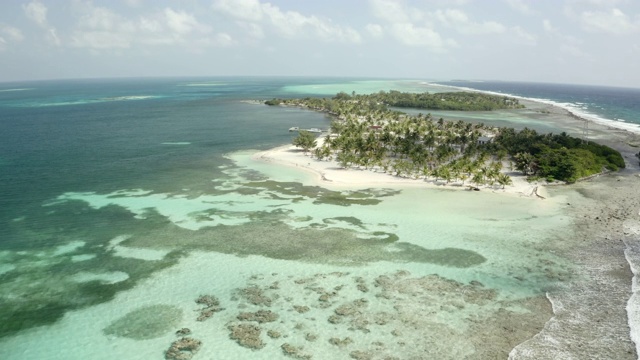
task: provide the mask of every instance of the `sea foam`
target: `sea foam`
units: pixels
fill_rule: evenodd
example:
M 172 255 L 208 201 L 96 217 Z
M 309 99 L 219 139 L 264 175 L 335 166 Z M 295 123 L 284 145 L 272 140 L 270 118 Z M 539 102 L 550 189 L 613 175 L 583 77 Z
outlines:
M 466 91 L 477 92 L 500 96 L 506 96 L 518 99 L 536 102 L 554 106 L 565 110 L 580 119 L 591 122 L 610 127 L 628 131 L 635 133 L 640 134 L 640 125 L 626 122 L 621 119 L 610 119 L 588 112 L 584 103 L 577 102 L 573 103 L 559 102 L 548 99 L 525 97 L 506 93 L 502 93 L 493 91 L 481 90 L 466 87 L 443 85 L 439 85 Z
M 623 240 L 626 246 L 625 252 L 625 257 L 629 264 L 631 270 L 634 275 L 632 281 L 632 286 L 631 288 L 632 294 L 627 303 L 626 309 L 630 331 L 630 336 L 636 347 L 636 352 L 640 355 L 640 286 L 638 278 L 638 274 L 640 270 L 640 225 L 637 221 L 632 224 L 630 221 L 625 222 L 625 232 L 630 235 Z
M 25 107 L 32 108 L 49 107 L 66 106 L 81 105 L 103 103 L 108 102 L 131 101 L 137 101 L 158 98 L 161 96 L 141 95 L 136 95 L 134 96 L 124 96 L 110 97 L 91 99 L 81 99 L 62 101 L 28 102 L 24 102 L 12 104 L 12 106 L 17 107 Z
M 33 90 L 33 88 L 16 88 L 12 89 L 4 89 L 0 90 L 0 92 L 13 92 L 24 91 Z

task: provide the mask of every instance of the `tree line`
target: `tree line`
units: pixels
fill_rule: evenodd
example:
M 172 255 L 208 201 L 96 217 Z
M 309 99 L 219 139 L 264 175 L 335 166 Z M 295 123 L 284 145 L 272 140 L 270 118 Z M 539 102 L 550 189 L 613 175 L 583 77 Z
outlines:
M 320 106 L 328 110 L 346 102 L 356 103 L 362 106 L 383 108 L 388 106 L 392 107 L 411 108 L 431 110 L 476 111 L 488 111 L 502 109 L 517 109 L 524 108 L 524 105 L 520 104 L 518 99 L 510 97 L 473 92 L 469 92 L 413 93 L 392 90 L 387 92 L 381 91 L 377 93 L 361 95 L 354 92 L 350 95 L 344 92 L 340 92 L 331 99 L 319 99 L 307 98 L 303 99 L 305 104 L 313 108 Z M 272 99 L 265 101 L 265 104 L 273 106 L 295 102 L 300 99 Z
M 622 156 L 615 150 L 603 145 L 573 137 L 566 134 L 540 134 L 528 128 L 518 132 L 512 128 L 496 128 L 460 121 L 447 121 L 442 118 L 436 119 L 430 114 L 409 115 L 389 109 L 391 101 L 385 100 L 390 94 L 396 99 L 419 98 L 413 94 L 391 91 L 367 95 L 349 95 L 343 92 L 330 99 L 310 98 L 301 99 L 273 100 L 273 104 L 296 106 L 332 113 L 336 118 L 331 125 L 330 133 L 324 137 L 323 145 L 316 148 L 314 135 L 302 133 L 294 140 L 294 144 L 308 151 L 313 149 L 313 155 L 319 159 L 334 159 L 344 168 L 355 167 L 380 171 L 398 176 L 429 179 L 446 182 L 461 181 L 463 185 L 468 181 L 477 185 L 511 185 L 511 178 L 502 171 L 505 167 L 513 168 L 532 178 L 573 182 L 581 178 L 607 170 L 616 170 L 625 166 Z M 516 102 L 499 100 L 510 106 L 520 107 Z

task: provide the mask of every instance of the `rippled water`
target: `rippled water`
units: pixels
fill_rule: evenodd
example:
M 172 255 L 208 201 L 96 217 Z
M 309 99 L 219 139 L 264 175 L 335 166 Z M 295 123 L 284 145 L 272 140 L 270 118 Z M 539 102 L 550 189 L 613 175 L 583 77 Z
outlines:
M 289 126 L 327 128 L 330 120 L 321 114 L 289 108 L 273 108 L 242 101 L 312 93 L 315 86 L 361 92 L 375 89 L 420 89 L 421 83 L 386 81 L 333 84 L 327 80 L 295 79 L 226 79 L 92 81 L 7 84 L 6 89 L 25 88 L 29 90 L 0 92 L 0 222 L 0 354 L 4 358 L 39 359 L 159 358 L 176 338 L 175 331 L 186 326 L 203 345 L 196 358 L 285 358 L 283 347 L 319 358 L 328 353 L 334 358 L 369 352 L 407 358 L 428 352 L 439 358 L 456 358 L 482 353 L 488 336 L 500 334 L 506 322 L 534 324 L 515 335 L 504 336 L 503 351 L 534 334 L 551 315 L 545 292 L 572 278 L 574 264 L 563 258 L 557 243 L 571 240 L 571 222 L 563 213 L 562 198 L 545 202 L 485 193 L 423 189 L 336 189 L 312 186 L 304 173 L 251 160 L 252 149 L 263 149 L 290 142 Z M 229 337 L 240 313 L 261 310 L 276 312 L 279 322 L 260 324 L 262 350 L 249 350 Z M 197 321 L 204 308 L 194 300 L 205 293 L 218 298 L 222 308 L 205 321 Z

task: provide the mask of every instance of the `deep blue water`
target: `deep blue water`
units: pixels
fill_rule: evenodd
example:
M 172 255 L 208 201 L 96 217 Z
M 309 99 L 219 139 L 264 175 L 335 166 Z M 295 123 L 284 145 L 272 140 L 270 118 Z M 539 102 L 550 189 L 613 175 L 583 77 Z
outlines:
M 446 82 L 438 82 L 439 84 L 507 94 L 549 101 L 568 106 L 573 110 L 583 113 L 595 115 L 599 118 L 626 122 L 634 124 L 640 124 L 640 89 L 630 88 L 560 84 L 489 81 L 448 81 Z

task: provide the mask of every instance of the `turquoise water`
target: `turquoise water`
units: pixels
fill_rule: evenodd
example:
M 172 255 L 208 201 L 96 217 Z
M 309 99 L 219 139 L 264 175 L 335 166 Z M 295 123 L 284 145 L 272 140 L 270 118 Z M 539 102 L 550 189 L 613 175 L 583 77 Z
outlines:
M 338 81 L 330 82 L 320 82 L 316 81 L 309 83 L 285 85 L 282 89 L 288 93 L 301 95 L 306 94 L 313 95 L 332 96 L 340 92 L 364 94 L 376 93 L 380 91 L 399 90 L 409 92 L 441 92 L 449 90 L 449 88 L 430 84 L 424 81 L 412 80 L 378 80 L 342 81 Z
M 324 353 L 347 357 L 351 351 L 371 351 L 372 342 L 384 343 L 386 351 L 408 358 L 428 347 L 440 358 L 452 358 L 475 353 L 486 330 L 477 324 L 506 312 L 517 318 L 546 312 L 528 303 L 541 297 L 559 281 L 570 279 L 572 265 L 555 252 L 557 243 L 570 236 L 570 220 L 562 215 L 562 199 L 544 202 L 492 194 L 442 190 L 369 188 L 335 189 L 311 185 L 306 174 L 251 160 L 251 152 L 291 142 L 290 126 L 327 128 L 331 119 L 319 113 L 259 105 L 244 100 L 313 94 L 319 86 L 324 91 L 414 90 L 427 85 L 409 81 L 341 81 L 322 79 L 271 79 L 225 78 L 66 81 L 0 85 L 0 90 L 27 89 L 0 93 L 0 357 L 28 359 L 141 358 L 162 357 L 180 327 L 189 327 L 204 344 L 199 358 L 283 358 L 282 339 L 262 334 L 263 350 L 249 350 L 230 338 L 228 327 L 236 322 L 238 312 L 264 308 L 243 297 L 247 288 L 263 290 L 283 322 L 274 329 L 288 336 L 288 343 L 320 358 Z M 370 318 L 351 317 L 341 325 L 327 320 L 341 305 L 365 298 Z M 204 294 L 216 295 L 224 308 L 205 323 L 195 320 L 199 307 L 193 300 Z M 414 332 L 398 335 L 416 310 L 424 314 Z M 328 343 L 333 333 L 354 341 L 343 347 Z M 380 278 L 396 276 L 403 289 L 394 288 Z M 309 314 L 292 310 L 293 305 L 310 307 Z M 318 302 L 318 295 L 327 293 L 334 300 Z M 411 346 L 398 347 L 403 340 Z
M 323 115 L 291 109 L 285 111 L 244 103 L 240 100 L 271 93 L 278 87 L 270 82 L 237 79 L 216 88 L 186 86 L 196 81 L 186 80 L 75 81 L 28 83 L 29 90 L 2 93 L 0 97 L 0 156 L 1 160 L 0 187 L 0 248 L 3 266 L 2 282 L 3 299 L 0 332 L 4 336 L 39 324 L 56 321 L 68 310 L 106 301 L 118 291 L 133 286 L 136 280 L 172 263 L 180 255 L 172 253 L 170 261 L 160 264 L 121 259 L 112 261 L 102 246 L 109 240 L 123 233 L 139 233 L 155 227 L 148 222 L 142 225 L 125 210 L 115 206 L 95 210 L 78 201 L 48 207 L 58 197 L 68 192 L 88 192 L 107 193 L 124 189 L 142 189 L 156 193 L 179 193 L 188 196 L 214 191 L 212 180 L 226 177 L 219 167 L 231 163 L 222 156 L 226 153 L 248 147 L 266 148 L 290 141 L 287 129 L 293 125 L 322 126 L 329 122 Z M 107 272 L 123 269 L 130 274 L 129 279 L 114 285 L 97 282 L 70 284 L 64 287 L 47 277 L 63 279 L 87 268 Z M 63 256 L 44 259 L 58 247 L 73 242 L 83 242 L 82 248 Z M 91 253 L 93 258 L 75 263 L 73 256 Z M 16 84 L 2 84 L 8 88 L 16 88 Z

